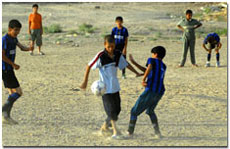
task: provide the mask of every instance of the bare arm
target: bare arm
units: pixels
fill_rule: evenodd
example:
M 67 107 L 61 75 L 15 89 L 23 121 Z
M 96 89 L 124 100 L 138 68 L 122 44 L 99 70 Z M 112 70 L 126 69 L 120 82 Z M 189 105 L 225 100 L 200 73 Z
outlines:
M 202 26 L 202 24 L 200 24 L 196 26 L 193 28 L 196 29 Z
M 21 50 L 22 51 L 29 51 L 33 50 L 33 47 L 26 47 L 22 45 L 22 44 L 18 42 L 17 45 Z
M 127 53 L 127 48 L 128 40 L 128 36 L 125 40 L 125 45 L 122 53 L 124 54 L 122 55 L 126 55 Z
M 146 68 L 138 64 L 134 59 L 132 55 L 133 54 L 129 54 L 129 58 L 132 64 L 134 65 L 144 73 L 146 70 Z
M 84 81 L 83 82 L 80 86 L 81 89 L 86 89 L 88 81 L 89 74 L 90 72 L 90 68 L 91 70 L 90 66 L 87 65 L 86 70 L 84 77 Z
M 205 50 L 209 52 L 211 50 L 207 49 L 207 48 L 203 42 L 203 45 L 202 45 Z
M 41 24 L 41 35 L 43 35 L 43 30 L 42 21 Z
M 147 85 L 146 81 L 147 77 L 152 69 L 152 65 L 150 64 L 149 64 L 144 74 L 144 76 L 142 82 L 142 84 L 145 88 Z
M 181 25 L 177 25 L 178 28 L 182 31 L 184 31 L 184 29 Z
M 28 33 L 31 34 L 31 25 L 30 16 L 29 18 L 29 22 L 28 20 L 29 24 Z
M 7 63 L 12 66 L 15 70 L 17 70 L 21 67 L 10 60 L 10 59 L 5 56 L 5 50 L 2 50 L 2 60 L 6 63 Z
M 136 77 L 138 77 L 142 75 L 143 74 L 138 73 L 133 67 L 132 65 L 128 63 L 128 64 L 127 68 L 131 71 L 136 74 Z
M 222 46 L 222 43 L 219 42 L 218 46 L 217 44 L 217 50 L 220 50 Z

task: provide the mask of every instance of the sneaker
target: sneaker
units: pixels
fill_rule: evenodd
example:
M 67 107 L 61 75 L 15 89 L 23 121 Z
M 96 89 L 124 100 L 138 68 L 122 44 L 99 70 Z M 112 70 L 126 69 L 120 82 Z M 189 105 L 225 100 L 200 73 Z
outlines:
M 210 67 L 210 62 L 207 62 L 205 66 L 206 67 Z
M 216 67 L 220 67 L 220 62 L 216 62 Z
M 31 50 L 30 53 L 31 57 L 33 54 L 33 52 Z
M 39 52 L 39 55 L 45 55 L 45 53 L 41 52 Z
M 117 135 L 113 135 L 112 134 L 111 139 L 121 139 L 121 136 Z
M 164 137 L 160 134 L 162 133 L 158 133 L 154 135 L 154 139 L 160 139 Z

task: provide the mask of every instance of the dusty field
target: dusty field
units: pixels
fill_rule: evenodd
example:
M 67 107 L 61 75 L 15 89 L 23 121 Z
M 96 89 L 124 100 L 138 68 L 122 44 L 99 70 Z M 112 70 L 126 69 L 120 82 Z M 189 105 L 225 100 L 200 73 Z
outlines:
M 197 38 L 196 45 L 196 57 L 199 68 L 192 68 L 189 55 L 187 60 L 186 67 L 180 69 L 176 67 L 180 60 L 182 45 L 180 38 L 181 34 L 175 27 L 186 9 L 190 8 L 198 13 L 201 6 L 206 4 L 194 3 L 98 3 L 78 3 L 72 4 L 63 3 L 59 4 L 40 4 L 40 12 L 43 16 L 43 26 L 57 23 L 61 25 L 64 32 L 55 34 L 46 34 L 42 37 L 44 42 L 43 51 L 47 54 L 43 56 L 33 56 L 18 50 L 16 62 L 22 67 L 16 73 L 25 95 L 17 101 L 12 112 L 12 117 L 18 121 L 19 125 L 12 126 L 3 124 L 3 146 L 227 146 L 227 37 L 220 37 L 223 44 L 220 55 L 222 67 L 218 68 L 213 67 L 209 68 L 204 67 L 206 60 L 206 52 L 200 47 L 204 38 Z M 99 137 L 95 134 L 105 119 L 105 115 L 101 99 L 92 95 L 89 85 L 99 77 L 98 70 L 91 72 L 87 91 L 72 91 L 71 88 L 77 88 L 82 81 L 86 65 L 95 55 L 99 51 L 103 49 L 103 41 L 102 34 L 109 33 L 114 25 L 114 18 L 121 14 L 124 18 L 124 25 L 129 29 L 130 39 L 128 46 L 128 53 L 132 53 L 137 61 L 144 65 L 150 54 L 150 50 L 153 46 L 160 45 L 165 46 L 167 50 L 167 55 L 164 60 L 168 68 L 165 79 L 166 91 L 156 110 L 164 139 L 156 140 L 152 139 L 153 131 L 148 115 L 142 114 L 138 120 L 134 138 L 130 140 L 111 140 L 106 137 Z M 136 78 L 131 72 L 127 70 L 127 79 L 122 81 L 120 72 L 119 75 L 121 87 L 122 109 L 117 126 L 123 131 L 127 130 L 130 111 L 136 100 L 143 90 L 140 84 L 142 78 Z M 23 44 L 28 44 L 27 20 L 32 4 L 4 3 L 2 12 L 3 24 L 3 30 L 7 29 L 8 21 L 13 18 L 19 19 L 23 25 L 19 39 Z M 68 31 L 75 30 L 83 23 L 88 23 L 97 28 L 93 34 L 73 36 L 68 35 Z M 212 27 L 227 28 L 227 21 L 217 21 L 207 22 L 203 21 L 203 27 L 198 30 Z M 4 103 L 9 94 L 3 87 L 2 98 Z M 213 53 L 211 65 L 215 65 L 215 55 Z M 95 6 L 100 6 L 100 9 L 95 9 Z M 175 19 L 169 15 L 176 15 Z M 60 40 L 60 45 L 55 43 Z

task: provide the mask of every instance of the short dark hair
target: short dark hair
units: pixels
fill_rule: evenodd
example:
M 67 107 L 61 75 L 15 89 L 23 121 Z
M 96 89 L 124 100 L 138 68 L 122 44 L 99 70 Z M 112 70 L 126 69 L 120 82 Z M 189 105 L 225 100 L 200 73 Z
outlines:
M 117 16 L 115 20 L 115 21 L 119 21 L 123 22 L 123 18 L 121 16 Z
M 210 36 L 207 38 L 207 42 L 213 44 L 215 42 L 215 38 L 212 36 Z
M 13 29 L 14 28 L 21 28 L 22 26 L 20 22 L 18 20 L 14 19 L 12 20 L 10 20 L 9 23 L 8 27 Z
M 157 54 L 158 59 L 159 58 L 162 59 L 165 57 L 166 53 L 166 51 L 164 47 L 160 46 L 155 46 L 157 47 L 152 48 L 151 53 L 153 53 Z
M 193 14 L 192 10 L 188 9 L 187 11 L 186 9 L 186 15 L 189 14 Z
M 37 7 L 38 9 L 38 4 L 34 4 L 33 3 L 32 8 Z
M 115 43 L 115 40 L 113 36 L 111 35 L 106 35 L 104 38 L 104 42 L 113 43 Z

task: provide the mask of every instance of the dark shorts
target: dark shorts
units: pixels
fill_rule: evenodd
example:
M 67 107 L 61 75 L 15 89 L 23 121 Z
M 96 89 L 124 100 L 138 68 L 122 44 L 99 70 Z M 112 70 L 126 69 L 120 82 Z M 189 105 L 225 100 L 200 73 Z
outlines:
M 116 49 L 122 52 L 124 48 L 125 45 L 123 44 L 118 44 L 115 46 L 115 50 Z
M 121 110 L 120 101 L 121 103 L 119 92 L 116 93 L 108 94 L 103 95 L 102 97 L 104 108 L 108 118 L 107 117 L 107 121 L 112 120 L 116 120 L 114 121 L 118 120 L 118 116 Z
M 9 71 L 2 70 L 2 78 L 5 88 L 11 88 L 9 89 L 16 88 L 20 87 L 20 85 L 17 79 L 13 70 L 7 70 Z
M 217 47 L 217 44 L 212 44 L 208 43 L 207 46 L 209 50 L 211 50 Z

